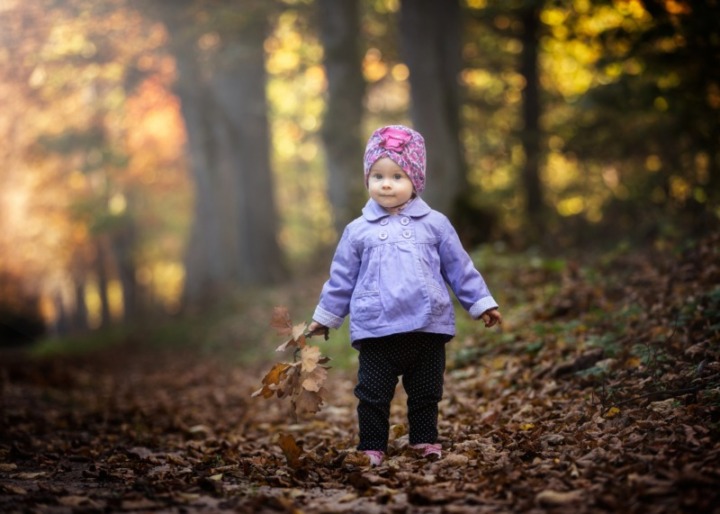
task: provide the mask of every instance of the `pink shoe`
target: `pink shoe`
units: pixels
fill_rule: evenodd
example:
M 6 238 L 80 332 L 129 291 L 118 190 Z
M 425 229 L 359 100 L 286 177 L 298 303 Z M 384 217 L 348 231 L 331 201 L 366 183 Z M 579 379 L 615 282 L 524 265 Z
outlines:
M 442 448 L 440 444 L 422 443 L 414 445 L 410 447 L 421 453 L 422 457 L 427 458 L 433 460 L 437 460 L 441 458 L 441 450 Z
M 369 457 L 371 466 L 374 467 L 381 465 L 385 455 L 383 451 L 371 450 L 367 450 L 362 452 Z

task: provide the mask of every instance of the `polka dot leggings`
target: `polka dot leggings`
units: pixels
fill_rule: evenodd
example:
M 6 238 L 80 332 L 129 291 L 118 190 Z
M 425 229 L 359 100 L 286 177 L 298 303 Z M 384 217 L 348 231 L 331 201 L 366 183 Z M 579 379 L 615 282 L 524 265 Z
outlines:
M 437 438 L 438 402 L 442 399 L 445 364 L 445 344 L 450 336 L 439 334 L 412 332 L 362 340 L 360 344 L 358 379 L 354 392 L 359 401 L 357 410 L 358 414 L 360 443 L 357 450 L 374 450 L 387 451 L 389 428 L 390 405 L 400 376 L 407 395 L 409 434 L 409 444 L 435 443 Z

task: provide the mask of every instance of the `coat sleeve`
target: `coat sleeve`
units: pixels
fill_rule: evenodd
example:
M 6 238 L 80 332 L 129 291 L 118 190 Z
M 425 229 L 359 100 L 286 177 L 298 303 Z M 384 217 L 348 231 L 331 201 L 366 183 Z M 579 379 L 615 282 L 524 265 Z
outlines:
M 313 315 L 313 320 L 325 326 L 332 328 L 339 328 L 342 324 L 345 317 L 349 314 L 351 298 L 355 287 L 361 264 L 361 253 L 352 243 L 348 228 L 347 226 L 336 249 L 330 269 L 330 275 L 323 287 L 318 304 Z
M 479 318 L 486 310 L 499 307 L 497 303 L 492 296 L 481 274 L 475 267 L 468 253 L 463 247 L 456 230 L 446 218 L 439 250 L 442 276 L 449 285 L 461 304 L 470 314 L 475 319 Z

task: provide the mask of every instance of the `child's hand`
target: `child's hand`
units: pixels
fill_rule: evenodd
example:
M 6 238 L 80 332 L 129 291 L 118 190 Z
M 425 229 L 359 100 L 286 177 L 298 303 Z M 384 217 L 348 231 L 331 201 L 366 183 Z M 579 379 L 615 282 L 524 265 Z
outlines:
M 318 335 L 322 334 L 327 341 L 328 337 L 329 328 L 313 320 L 307 327 L 307 332 L 310 336 L 314 335 Z
M 482 314 L 480 318 L 488 328 L 496 325 L 497 324 L 502 324 L 502 316 L 497 308 L 493 308 L 486 311 Z

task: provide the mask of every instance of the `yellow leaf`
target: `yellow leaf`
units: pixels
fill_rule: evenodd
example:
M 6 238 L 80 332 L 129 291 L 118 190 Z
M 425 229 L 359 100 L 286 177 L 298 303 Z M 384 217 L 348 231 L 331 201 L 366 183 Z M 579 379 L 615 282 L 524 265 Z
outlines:
M 390 427 L 390 431 L 393 437 L 397 439 L 407 434 L 407 426 L 404 424 L 395 424 Z
M 604 417 L 607 418 L 612 418 L 620 414 L 621 410 L 617 407 L 613 406 L 606 412 Z
M 633 356 L 633 357 L 628 358 L 625 363 L 626 368 L 638 368 L 641 364 L 641 359 L 637 357 Z
M 534 429 L 535 427 L 534 423 L 525 423 L 521 425 L 520 424 L 520 429 L 524 431 L 526 431 Z

